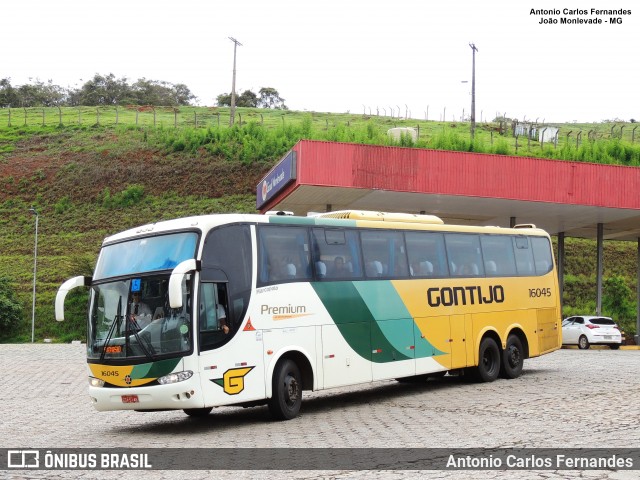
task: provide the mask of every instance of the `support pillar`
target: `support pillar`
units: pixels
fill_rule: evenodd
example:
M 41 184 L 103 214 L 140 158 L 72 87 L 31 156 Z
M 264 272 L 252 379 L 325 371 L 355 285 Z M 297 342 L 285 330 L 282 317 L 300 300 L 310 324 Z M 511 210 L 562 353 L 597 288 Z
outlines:
M 636 345 L 640 345 L 640 236 L 637 240 L 637 288 L 636 286 L 637 292 L 637 311 L 636 330 L 636 334 L 634 338 Z
M 596 285 L 597 289 L 596 296 L 597 294 L 596 303 L 596 315 L 602 315 L 602 289 L 603 283 L 602 279 L 603 275 L 603 224 L 598 222 L 597 227 L 597 272 Z
M 558 255 L 557 262 L 559 293 L 560 303 L 562 312 L 563 301 L 564 283 L 565 250 L 565 236 L 564 232 L 559 232 L 557 237 L 558 245 Z

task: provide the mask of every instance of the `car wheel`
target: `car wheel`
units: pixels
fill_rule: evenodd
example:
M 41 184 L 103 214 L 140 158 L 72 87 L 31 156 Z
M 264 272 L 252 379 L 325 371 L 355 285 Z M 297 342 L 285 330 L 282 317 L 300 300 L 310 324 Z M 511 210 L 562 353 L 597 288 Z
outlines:
M 619 349 L 621 345 L 619 344 L 611 344 L 610 347 L 612 350 L 617 350 Z
M 578 345 L 579 349 L 589 349 L 590 345 L 590 344 L 586 336 L 582 335 L 581 335 L 578 341 Z
M 500 373 L 503 378 L 514 379 L 520 376 L 523 368 L 524 356 L 524 351 L 520 339 L 515 335 L 509 335 L 505 349 L 502 355 L 502 364 Z
M 272 398 L 268 401 L 269 410 L 274 417 L 281 420 L 288 420 L 296 417 L 300 409 L 302 400 L 302 381 L 300 371 L 297 365 L 294 361 L 287 359 L 278 364 L 274 373 L 272 387 Z

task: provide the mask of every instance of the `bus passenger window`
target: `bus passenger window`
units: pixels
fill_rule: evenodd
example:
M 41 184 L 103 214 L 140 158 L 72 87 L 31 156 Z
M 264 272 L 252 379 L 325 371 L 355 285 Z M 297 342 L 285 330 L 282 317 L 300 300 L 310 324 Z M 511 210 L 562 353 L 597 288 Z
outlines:
M 334 280 L 339 279 L 351 279 L 361 277 L 359 241 L 355 231 L 347 229 L 321 228 L 314 228 L 312 231 L 312 253 L 315 269 L 315 277 L 317 280 L 328 279 Z
M 258 277 L 260 283 L 286 282 L 296 280 L 307 280 L 311 278 L 310 252 L 306 228 L 302 227 L 278 226 L 262 226 L 258 229 L 259 234 Z
M 480 247 L 480 240 L 478 235 L 462 234 L 452 234 L 445 234 L 445 240 L 448 258 L 451 264 L 451 274 L 455 276 L 484 276 L 484 267 Z
M 362 248 L 365 265 L 365 272 L 368 277 L 384 277 L 399 278 L 406 277 L 409 272 L 404 238 L 401 232 L 383 231 L 372 231 L 361 231 L 361 238 Z
M 509 236 L 503 235 L 481 235 L 482 254 L 484 259 L 484 263 L 486 276 L 513 276 L 517 274 L 515 257 L 514 255 L 513 242 Z
M 410 265 L 410 275 L 416 277 L 429 276 L 440 277 L 448 275 L 443 235 L 439 233 L 423 232 L 406 232 L 405 235 L 407 253 Z
M 543 275 L 551 271 L 553 264 L 551 249 L 548 239 L 543 237 L 530 237 L 535 263 L 536 275 Z
M 529 238 L 524 236 L 513 237 L 513 241 L 515 245 L 515 254 L 517 270 L 518 275 L 526 275 L 524 276 L 532 275 L 534 272 L 533 253 L 529 243 Z

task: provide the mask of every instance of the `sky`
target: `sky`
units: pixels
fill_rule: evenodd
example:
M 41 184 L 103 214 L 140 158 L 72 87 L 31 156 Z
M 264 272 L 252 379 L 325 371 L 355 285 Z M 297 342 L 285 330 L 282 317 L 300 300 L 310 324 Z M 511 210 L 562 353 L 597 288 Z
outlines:
M 475 75 L 476 121 L 492 120 L 496 115 L 541 122 L 597 122 L 607 119 L 640 120 L 640 5 L 632 0 L 558 0 L 552 1 L 527 0 L 406 0 L 398 2 L 375 0 L 180 0 L 22 0 L 3 3 L 3 20 L 0 32 L 0 78 L 9 77 L 14 86 L 39 80 L 67 87 L 79 87 L 97 73 L 127 79 L 131 83 L 140 78 L 186 84 L 197 97 L 197 105 L 214 106 L 217 95 L 231 92 L 234 44 L 228 37 L 238 39 L 236 92 L 274 87 L 291 110 L 388 115 L 446 121 L 468 117 L 471 108 L 472 62 L 471 42 L 477 47 Z M 591 15 L 591 9 L 624 9 L 631 12 L 623 15 Z M 561 24 L 561 19 L 602 19 L 602 24 Z M 560 14 L 532 15 L 531 10 L 558 10 Z M 563 9 L 586 9 L 586 14 L 563 14 Z M 621 18 L 622 23 L 609 24 L 609 17 Z M 545 18 L 558 22 L 540 24 Z

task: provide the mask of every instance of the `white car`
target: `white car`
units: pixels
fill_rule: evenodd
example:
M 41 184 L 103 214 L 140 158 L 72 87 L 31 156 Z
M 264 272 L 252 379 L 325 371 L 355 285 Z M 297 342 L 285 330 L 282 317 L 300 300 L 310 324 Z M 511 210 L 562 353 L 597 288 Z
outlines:
M 596 316 L 571 316 L 562 321 L 562 332 L 563 344 L 570 345 L 577 345 L 581 349 L 588 349 L 590 345 L 595 344 L 609 345 L 611 349 L 618 349 L 622 342 L 622 335 L 617 324 L 610 317 Z

